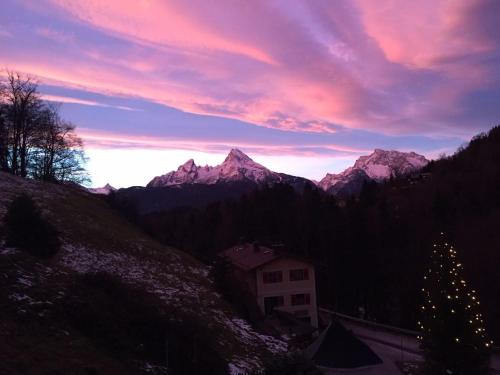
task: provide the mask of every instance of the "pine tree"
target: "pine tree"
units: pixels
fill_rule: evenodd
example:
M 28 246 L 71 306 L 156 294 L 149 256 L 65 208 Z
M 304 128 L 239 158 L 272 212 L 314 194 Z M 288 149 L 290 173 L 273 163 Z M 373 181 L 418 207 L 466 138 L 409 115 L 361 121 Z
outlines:
M 422 289 L 424 301 L 421 307 L 423 320 L 418 322 L 423 335 L 419 336 L 425 357 L 426 374 L 484 374 L 488 372 L 489 353 L 492 342 L 487 339 L 484 320 L 480 312 L 480 302 L 474 290 L 469 288 L 463 275 L 463 267 L 457 257 L 457 252 L 447 239 L 442 232 L 432 249 L 429 268 L 424 278 L 424 285 Z
M 6 231 L 6 244 L 9 246 L 15 246 L 41 258 L 48 258 L 57 253 L 61 245 L 56 228 L 48 221 L 43 217 L 40 210 L 30 196 L 24 194 L 19 196 L 12 201 L 4 218 L 4 224 Z

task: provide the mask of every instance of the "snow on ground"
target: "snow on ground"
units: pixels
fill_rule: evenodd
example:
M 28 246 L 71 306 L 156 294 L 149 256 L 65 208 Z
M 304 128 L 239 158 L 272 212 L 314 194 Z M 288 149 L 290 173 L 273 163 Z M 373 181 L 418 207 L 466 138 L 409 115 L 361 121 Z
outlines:
M 18 273 L 9 275 L 14 280 L 10 298 L 21 312 L 31 304 L 42 305 L 51 301 L 39 300 L 29 291 L 32 287 L 43 284 L 45 278 L 52 274 L 63 274 L 70 270 L 78 273 L 97 272 L 101 271 L 116 276 L 124 282 L 139 286 L 171 305 L 182 308 L 186 313 L 201 317 L 215 327 L 214 331 L 221 336 L 220 340 L 221 352 L 238 354 L 228 354 L 233 374 L 241 374 L 259 370 L 262 366 L 260 358 L 266 348 L 270 353 L 278 353 L 287 351 L 286 343 L 272 337 L 257 333 L 245 321 L 235 318 L 234 313 L 225 306 L 221 296 L 212 288 L 212 282 L 209 278 L 209 267 L 204 266 L 175 251 L 152 246 L 139 235 L 135 241 L 123 242 L 124 249 L 116 248 L 115 244 L 108 242 L 115 248 L 114 252 L 106 245 L 96 248 L 74 244 L 74 238 L 62 238 L 64 245 L 52 261 L 53 268 L 37 261 L 33 269 L 27 270 L 20 268 Z M 61 202 L 74 197 L 78 190 L 59 185 L 45 184 L 16 177 L 0 172 L 0 219 L 5 214 L 6 208 L 10 201 L 22 192 L 32 195 L 44 212 L 57 222 L 61 219 L 54 216 L 50 209 L 53 202 Z M 74 224 L 80 223 L 83 228 L 87 228 L 98 235 L 102 229 L 99 224 L 80 212 L 75 212 Z M 18 250 L 7 248 L 0 242 L 0 257 L 17 257 Z M 63 298 L 63 291 L 53 291 L 54 298 Z M 62 228 L 67 228 L 64 223 L 60 223 Z
M 249 361 L 248 359 L 234 358 L 232 362 L 228 365 L 229 374 L 232 375 L 244 375 L 249 374 L 254 372 L 257 367 L 257 370 L 260 366 L 260 363 L 257 361 Z
M 250 339 L 257 337 L 264 342 L 265 342 L 268 348 L 272 353 L 279 354 L 287 351 L 287 345 L 286 343 L 271 336 L 265 335 L 260 334 L 254 331 L 250 325 L 245 320 L 238 318 L 234 318 L 230 320 L 234 324 L 232 327 L 233 331 L 240 336 Z
M 210 321 L 223 326 L 232 332 L 235 338 L 245 347 L 251 348 L 257 345 L 265 346 L 269 352 L 277 354 L 287 352 L 287 343 L 273 337 L 257 333 L 246 321 L 229 316 L 227 312 L 213 307 L 221 297 L 207 286 L 210 284 L 204 285 L 199 281 L 199 275 L 208 276 L 208 267 L 203 266 L 197 267 L 185 265 L 177 254 L 172 254 L 174 257 L 168 261 L 161 263 L 127 254 L 111 252 L 107 253 L 84 247 L 64 244 L 60 260 L 61 264 L 79 273 L 95 272 L 102 271 L 118 276 L 127 283 L 145 286 L 147 291 L 156 295 L 166 302 L 182 305 L 184 310 L 199 314 L 205 314 Z M 261 365 L 260 361 L 251 357 L 246 358 L 238 357 L 231 359 L 231 374 L 242 374 L 259 369 Z M 182 278 L 177 276 L 182 274 Z M 219 343 L 224 346 L 224 342 Z
M 220 309 L 220 304 L 216 303 L 221 297 L 209 287 L 210 283 L 205 286 L 199 280 L 200 275 L 208 275 L 208 268 L 203 266 L 197 267 L 183 264 L 178 254 L 172 254 L 171 263 L 156 263 L 152 260 L 140 258 L 128 254 L 100 251 L 82 246 L 75 246 L 65 242 L 57 258 L 57 262 L 64 267 L 57 272 L 64 273 L 64 269 L 70 269 L 78 273 L 97 272 L 104 272 L 117 276 L 122 280 L 133 285 L 140 285 L 166 302 L 182 306 L 184 310 L 200 315 L 205 314 L 208 319 L 217 326 L 222 326 L 230 333 L 232 338 L 240 342 L 241 347 L 248 349 L 246 355 L 236 355 L 229 359 L 230 374 L 244 374 L 256 371 L 262 368 L 262 364 L 256 353 L 259 347 L 265 347 L 272 353 L 276 354 L 286 352 L 287 348 L 286 343 L 270 336 L 259 334 L 244 320 L 233 316 L 229 313 Z M 14 282 L 12 286 L 12 292 L 8 297 L 12 302 L 17 304 L 19 313 L 24 313 L 29 306 L 40 306 L 42 310 L 38 313 L 43 315 L 43 305 L 54 303 L 45 299 L 39 300 L 32 297 L 30 292 L 31 288 L 44 282 L 48 276 L 56 272 L 54 267 L 48 267 L 38 261 L 30 272 L 17 264 L 10 276 Z M 0 256 L 9 256 L 19 252 L 12 249 L 7 250 L 0 245 Z M 221 340 L 220 345 L 230 351 L 232 343 Z M 64 292 L 56 290 L 54 300 L 64 297 Z M 156 370 L 145 365 L 144 371 L 154 373 Z M 170 272 L 173 268 L 177 272 Z

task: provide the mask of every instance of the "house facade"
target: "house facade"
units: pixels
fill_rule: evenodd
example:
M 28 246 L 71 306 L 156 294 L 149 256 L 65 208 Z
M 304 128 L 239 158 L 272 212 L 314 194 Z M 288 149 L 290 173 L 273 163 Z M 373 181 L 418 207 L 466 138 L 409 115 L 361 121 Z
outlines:
M 288 255 L 278 253 L 272 249 L 254 244 L 242 244 L 223 251 L 220 255 L 226 258 L 234 268 L 234 274 L 240 279 L 245 281 L 254 296 L 261 310 L 266 315 L 270 315 L 275 309 L 291 314 L 296 318 L 310 324 L 314 327 L 318 327 L 318 319 L 316 293 L 315 270 L 312 263 Z

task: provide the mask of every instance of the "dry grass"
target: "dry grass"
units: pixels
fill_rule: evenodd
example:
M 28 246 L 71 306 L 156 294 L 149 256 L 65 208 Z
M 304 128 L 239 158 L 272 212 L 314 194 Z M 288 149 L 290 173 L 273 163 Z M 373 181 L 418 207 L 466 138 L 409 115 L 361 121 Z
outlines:
M 89 341 L 63 324 L 50 319 L 52 307 L 65 292 L 67 285 L 79 274 L 87 272 L 104 272 L 156 296 L 168 309 L 174 309 L 188 316 L 194 316 L 214 334 L 217 351 L 237 368 L 254 369 L 274 352 L 285 351 L 283 343 L 258 334 L 236 316 L 233 311 L 215 291 L 208 277 L 208 269 L 194 258 L 178 250 L 161 245 L 146 235 L 112 209 L 102 197 L 93 195 L 73 186 L 64 186 L 31 181 L 0 173 L 0 218 L 5 213 L 8 203 L 18 194 L 27 193 L 33 197 L 45 215 L 58 229 L 64 244 L 62 249 L 54 258 L 44 261 L 38 260 L 17 251 L 4 251 L 0 244 L 0 306 L 3 319 L 0 334 L 0 352 L 11 353 L 10 360 L 0 365 L 18 373 L 42 373 L 43 366 L 36 367 L 35 362 L 57 364 L 59 373 L 92 373 L 92 368 L 85 370 L 87 364 L 97 363 L 109 370 L 105 373 L 123 373 L 120 363 L 95 349 Z M 33 362 L 33 369 L 16 368 L 23 363 L 27 366 Z M 26 328 L 25 323 L 28 319 L 31 324 Z M 66 358 L 58 363 L 57 357 Z M 71 367 L 76 372 L 68 371 Z

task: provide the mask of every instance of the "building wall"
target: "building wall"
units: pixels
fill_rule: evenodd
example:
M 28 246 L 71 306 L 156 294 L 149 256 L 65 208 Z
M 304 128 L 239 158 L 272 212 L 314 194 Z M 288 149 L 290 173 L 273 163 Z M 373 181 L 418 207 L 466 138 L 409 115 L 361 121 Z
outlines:
M 253 295 L 257 295 L 257 291 L 256 280 L 254 274 L 254 272 L 250 271 L 251 272 L 244 271 L 238 268 L 234 268 L 234 276 L 240 280 L 246 283 L 250 291 Z
M 314 267 L 310 264 L 289 258 L 280 258 L 257 269 L 256 274 L 257 301 L 262 311 L 265 312 L 265 297 L 273 297 L 284 296 L 284 305 L 280 309 L 294 314 L 300 314 L 296 317 L 301 317 L 300 312 L 303 312 L 310 317 L 311 325 L 318 327 L 318 321 L 315 276 Z M 281 282 L 273 283 L 264 283 L 263 278 L 264 272 L 272 272 L 275 271 L 282 271 L 283 278 Z M 308 269 L 308 280 L 290 281 L 290 270 L 297 269 Z M 308 305 L 304 305 L 292 306 L 292 294 L 310 294 L 310 301 Z

